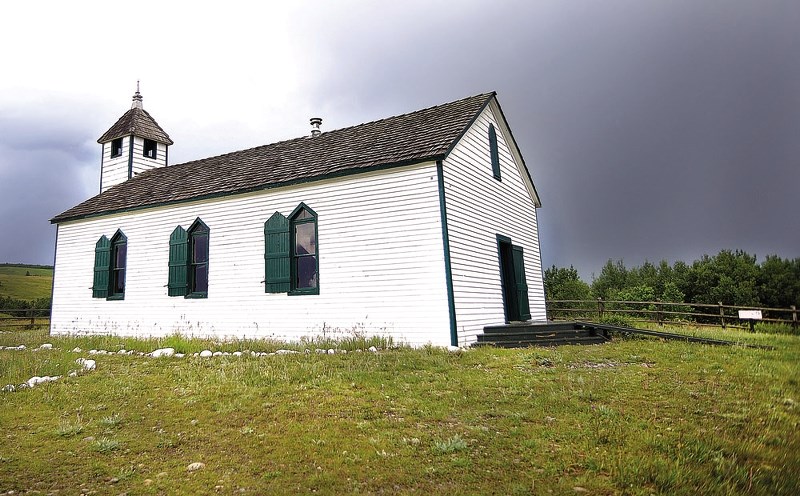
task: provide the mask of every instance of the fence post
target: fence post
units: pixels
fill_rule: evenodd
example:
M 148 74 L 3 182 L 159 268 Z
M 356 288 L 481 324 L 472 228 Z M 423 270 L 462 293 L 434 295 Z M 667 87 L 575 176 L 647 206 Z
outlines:
M 719 313 L 721 322 L 721 326 L 724 330 L 726 328 L 724 310 L 722 302 L 718 302 L 719 308 Z
M 602 297 L 598 297 L 598 320 L 602 320 L 604 312 L 604 303 Z
M 659 298 L 655 300 L 657 301 L 656 306 L 657 311 L 656 316 L 659 326 L 663 326 L 662 306 L 660 298 Z
M 795 305 L 791 305 L 792 315 L 792 328 L 795 329 L 798 327 L 798 323 L 797 310 Z
M 30 326 L 33 327 L 34 327 L 35 321 L 35 312 L 31 309 L 29 309 L 28 312 L 30 319 Z

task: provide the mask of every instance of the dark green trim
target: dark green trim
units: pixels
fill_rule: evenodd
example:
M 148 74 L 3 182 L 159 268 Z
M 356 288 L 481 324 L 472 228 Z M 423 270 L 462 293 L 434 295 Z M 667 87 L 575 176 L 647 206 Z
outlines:
M 438 154 L 430 157 L 403 161 L 337 172 L 329 174 L 265 185 L 233 191 L 222 192 L 171 201 L 157 202 L 131 207 L 110 210 L 89 214 L 66 217 L 55 217 L 50 220 L 51 224 L 56 224 L 69 221 L 86 219 L 152 208 L 233 196 L 237 195 L 269 190 L 284 187 L 321 181 L 360 174 L 437 161 L 445 158 L 445 154 Z
M 128 169 L 128 179 L 132 178 L 133 151 L 134 143 L 134 135 L 130 135 L 129 140 L 129 146 Z
M 165 167 L 168 166 L 169 166 L 168 155 L 168 151 L 169 145 L 165 145 Z
M 318 224 L 318 216 L 316 212 L 302 201 L 291 213 L 288 217 L 290 240 L 289 246 L 290 252 L 290 289 L 288 296 L 305 295 L 316 295 L 320 294 L 320 264 L 319 247 Z M 295 260 L 297 256 L 295 253 L 296 240 L 295 239 L 295 225 L 299 223 L 313 223 L 314 224 L 315 246 L 316 272 L 316 287 L 312 288 L 295 288 L 296 275 Z M 307 210 L 313 217 L 313 220 L 303 220 L 295 223 L 294 217 L 303 210 Z
M 512 302 L 507 301 L 506 288 L 510 281 L 506 281 L 506 276 L 503 264 L 503 257 L 501 251 L 501 244 L 506 244 L 510 247 L 513 246 L 511 238 L 496 233 L 496 244 L 498 260 L 498 264 L 501 284 L 501 293 L 503 305 L 505 323 L 510 323 L 510 311 Z
M 499 150 L 496 131 L 494 125 L 490 122 L 488 130 L 488 136 L 490 152 L 490 159 L 494 178 L 501 181 L 501 174 L 499 158 Z
M 446 158 L 450 153 L 472 126 L 481 114 L 486 108 L 489 104 L 496 96 L 496 92 L 492 91 L 483 106 L 478 110 L 470 121 L 465 127 L 459 135 L 453 141 L 443 155 L 442 159 Z
M 50 324 L 50 328 L 51 334 L 53 329 L 52 327 L 53 321 L 52 317 L 53 313 L 54 288 L 56 272 L 57 249 L 58 245 L 59 226 L 56 226 L 56 231 L 54 248 L 53 265 L 53 273 L 51 281 L 51 289 L 50 298 L 51 302 L 50 309 L 50 317 L 51 315 Z
M 111 240 L 109 266 L 109 287 L 107 300 L 124 300 L 127 275 L 127 237 L 119 228 L 112 237 Z M 125 245 L 125 265 L 123 268 L 124 276 L 123 285 L 123 291 L 120 293 L 115 293 L 115 273 L 117 270 L 115 256 L 115 249 L 121 245 Z
M 442 232 L 447 292 L 450 326 L 450 338 L 452 346 L 458 346 L 457 326 L 451 264 L 450 254 L 449 235 L 447 224 L 446 204 L 443 174 L 443 165 L 441 160 L 436 162 L 440 210 Z
M 101 158 L 100 183 L 99 187 L 100 189 L 99 193 L 102 193 L 103 179 L 103 173 L 104 157 L 104 153 L 105 143 L 104 143 L 102 144 L 101 145 Z
M 208 294 L 210 275 L 210 229 L 198 216 L 186 231 L 187 235 L 187 293 L 184 298 L 207 298 Z M 195 233 L 200 228 L 205 232 L 206 242 L 207 260 L 202 264 L 195 264 L 193 259 L 194 255 L 194 243 Z M 205 265 L 206 269 L 206 291 L 192 291 L 192 288 L 195 284 L 195 265 Z

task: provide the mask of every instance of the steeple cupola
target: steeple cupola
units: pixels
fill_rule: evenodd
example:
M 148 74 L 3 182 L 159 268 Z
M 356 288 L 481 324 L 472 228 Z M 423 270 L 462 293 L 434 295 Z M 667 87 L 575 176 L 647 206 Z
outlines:
M 101 174 L 100 189 L 101 193 L 113 186 L 121 183 L 147 170 L 168 165 L 168 147 L 174 143 L 169 136 L 143 107 L 143 98 L 139 90 L 139 81 L 129 110 L 121 116 L 115 124 L 97 140 L 102 146 Z

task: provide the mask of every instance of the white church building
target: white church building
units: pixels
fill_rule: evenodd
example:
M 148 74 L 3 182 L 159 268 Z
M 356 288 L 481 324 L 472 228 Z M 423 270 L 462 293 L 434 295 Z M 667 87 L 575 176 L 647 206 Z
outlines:
M 322 132 L 316 126 L 311 135 L 176 165 L 169 164 L 170 137 L 144 108 L 137 90 L 131 108 L 98 140 L 102 148 L 100 194 L 52 218 L 57 230 L 51 326 L 52 334 L 111 334 L 131 336 L 161 336 L 173 334 L 221 338 L 265 338 L 292 341 L 307 337 L 359 334 L 389 336 L 397 343 L 465 346 L 474 343 L 485 326 L 546 318 L 536 210 L 541 201 L 494 92 L 356 126 Z

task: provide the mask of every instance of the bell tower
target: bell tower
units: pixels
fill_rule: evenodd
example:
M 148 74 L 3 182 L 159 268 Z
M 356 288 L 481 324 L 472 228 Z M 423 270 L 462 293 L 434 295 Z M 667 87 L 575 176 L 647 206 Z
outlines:
M 130 110 L 121 116 L 115 124 L 98 139 L 102 147 L 100 193 L 149 169 L 168 166 L 168 147 L 174 143 L 167 134 L 143 107 L 143 98 L 139 90 L 139 81 L 137 87 Z

